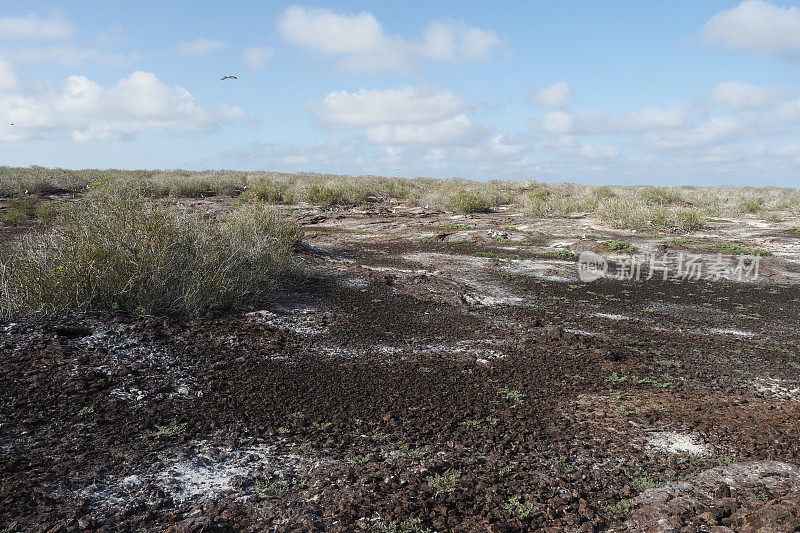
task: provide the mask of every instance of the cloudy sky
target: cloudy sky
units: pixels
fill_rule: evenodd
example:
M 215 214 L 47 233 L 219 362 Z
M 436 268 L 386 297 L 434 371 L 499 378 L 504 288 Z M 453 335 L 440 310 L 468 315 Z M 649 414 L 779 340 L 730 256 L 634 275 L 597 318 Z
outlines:
M 504 2 L 453 1 L 355 2 L 150 1 L 131 2 L 0 0 L 0 164 L 98 168 L 256 169 L 412 176 L 527 179 L 623 184 L 800 185 L 800 3 L 702 1 Z M 239 79 L 221 81 L 229 73 Z

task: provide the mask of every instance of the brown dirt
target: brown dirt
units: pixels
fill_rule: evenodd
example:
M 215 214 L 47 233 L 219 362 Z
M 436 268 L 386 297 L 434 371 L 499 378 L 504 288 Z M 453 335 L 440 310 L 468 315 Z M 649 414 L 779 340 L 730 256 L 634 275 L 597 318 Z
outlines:
M 800 322 L 800 292 L 791 280 L 794 257 L 764 258 L 772 277 L 759 283 L 601 280 L 586 285 L 577 280 L 574 263 L 546 252 L 601 248 L 581 235 L 626 239 L 642 250 L 653 249 L 659 239 L 595 229 L 591 220 L 537 221 L 506 212 L 464 217 L 378 204 L 370 208 L 334 211 L 295 207 L 294 214 L 306 227 L 306 242 L 297 255 L 309 275 L 282 288 L 260 313 L 200 319 L 90 314 L 0 324 L 0 531 L 144 530 L 149 531 L 311 531 L 396 530 L 412 519 L 433 531 L 517 531 L 549 528 L 553 531 L 796 531 L 800 506 Z

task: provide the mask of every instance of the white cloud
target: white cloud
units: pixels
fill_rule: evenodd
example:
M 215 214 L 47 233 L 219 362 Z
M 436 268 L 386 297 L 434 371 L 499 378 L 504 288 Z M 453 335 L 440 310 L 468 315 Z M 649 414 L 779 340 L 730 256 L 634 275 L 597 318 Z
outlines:
M 11 50 L 15 61 L 19 63 L 28 63 L 44 61 L 53 61 L 66 66 L 77 67 L 91 61 L 105 65 L 121 67 L 127 66 L 134 62 L 138 57 L 134 54 L 117 53 L 72 45 L 62 45 L 58 46 L 31 46 L 19 47 Z
M 244 52 L 243 59 L 246 65 L 252 70 L 257 71 L 264 70 L 269 60 L 274 54 L 274 49 L 266 47 L 257 47 L 253 48 L 247 48 Z
M 800 58 L 800 9 L 796 6 L 784 8 L 762 0 L 747 0 L 735 7 L 715 14 L 702 28 L 700 34 L 706 41 L 731 49 L 746 49 L 783 58 Z
M 734 110 L 760 109 L 768 106 L 774 103 L 787 92 L 779 89 L 770 89 L 748 84 L 735 80 L 730 80 L 719 84 L 711 91 L 711 97 L 714 102 Z
M 408 87 L 383 91 L 362 89 L 354 94 L 343 90 L 329 93 L 319 102 L 310 103 L 310 108 L 320 121 L 328 125 L 351 127 L 409 123 L 415 124 L 435 121 L 450 117 L 464 110 L 468 106 L 464 100 L 448 91 L 428 91 Z
M 778 109 L 778 116 L 783 120 L 793 122 L 800 120 L 800 99 L 793 99 L 783 102 Z
M 582 157 L 589 159 L 609 159 L 618 157 L 620 155 L 620 151 L 615 147 L 607 145 L 597 144 L 586 144 L 581 146 L 579 152 Z
M 538 105 L 551 109 L 562 109 L 568 106 L 572 98 L 572 91 L 565 82 L 561 81 L 537 91 L 533 96 L 533 101 Z
M 534 122 L 535 126 L 548 133 L 559 134 L 610 134 L 633 133 L 673 129 L 682 126 L 686 121 L 686 111 L 678 106 L 672 109 L 646 108 L 629 113 L 616 115 L 592 111 L 576 114 L 563 111 L 549 111 L 539 122 Z
M 313 9 L 290 5 L 280 16 L 277 23 L 278 31 L 288 42 L 308 49 L 330 55 L 336 55 L 367 52 L 385 45 L 386 36 L 382 27 L 371 13 L 363 12 L 357 15 L 339 15 L 325 9 Z
M 800 143 L 792 143 L 779 146 L 770 152 L 780 157 L 789 157 L 791 158 L 800 157 Z
M 482 134 L 482 128 L 475 125 L 467 115 L 461 113 L 451 118 L 426 124 L 384 124 L 371 127 L 366 130 L 367 139 L 372 142 L 382 144 L 419 144 L 438 145 L 467 144 L 477 142 Z
M 230 46 L 223 41 L 203 38 L 199 38 L 194 41 L 182 42 L 177 45 L 177 52 L 184 55 L 199 56 L 208 55 L 228 48 Z
M 506 136 L 502 134 L 498 134 L 490 139 L 490 147 L 491 151 L 499 156 L 511 156 L 516 155 L 526 150 L 527 146 L 521 143 L 509 143 L 505 142 Z
M 421 42 L 409 42 L 401 36 L 387 35 L 383 27 L 371 13 L 367 12 L 351 15 L 338 14 L 326 9 L 318 9 L 290 6 L 280 16 L 277 23 L 277 30 L 287 42 L 331 58 L 339 58 L 339 67 L 351 71 L 382 71 L 407 72 L 422 60 L 448 61 L 458 63 L 474 63 L 488 61 L 501 41 L 493 30 L 486 30 L 469 26 L 462 22 L 450 20 L 434 21 L 427 26 Z
M 211 131 L 224 123 L 245 120 L 247 115 L 238 107 L 222 106 L 215 109 L 204 108 L 186 89 L 179 86 L 169 87 L 158 80 L 154 74 L 138 71 L 124 78 L 112 87 L 105 88 L 83 76 L 70 76 L 64 83 L 15 92 L 0 93 L 0 123 L 15 123 L 13 130 L 0 130 L 0 140 L 21 140 L 48 135 L 57 136 L 68 136 L 75 141 L 99 140 L 104 141 L 127 139 L 141 134 L 168 131 L 180 133 Z
M 16 89 L 18 85 L 18 81 L 17 76 L 11 64 L 4 60 L 4 58 L 0 55 L 0 91 L 8 91 Z
M 553 111 L 546 114 L 541 122 L 541 129 L 548 133 L 561 134 L 572 132 L 573 127 L 573 116 L 569 113 L 561 111 Z
M 58 18 L 43 18 L 35 13 L 30 13 L 20 16 L 10 16 L 0 17 L 0 39 L 15 40 L 52 40 L 69 39 L 75 34 L 75 30 L 69 22 Z
M 434 60 L 476 63 L 488 62 L 491 58 L 495 48 L 499 46 L 501 41 L 494 30 L 486 30 L 469 26 L 462 22 L 447 20 L 445 21 L 432 21 L 425 30 L 423 43 L 419 48 L 420 55 Z
M 645 141 L 653 148 L 663 150 L 689 149 L 700 148 L 731 141 L 741 132 L 742 126 L 740 122 L 730 116 L 722 116 L 709 118 L 691 127 L 653 134 Z

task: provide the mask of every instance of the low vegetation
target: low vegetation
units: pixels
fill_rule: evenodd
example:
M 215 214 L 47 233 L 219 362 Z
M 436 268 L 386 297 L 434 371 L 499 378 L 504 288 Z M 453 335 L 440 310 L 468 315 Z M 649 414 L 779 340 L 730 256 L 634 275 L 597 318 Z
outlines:
M 301 236 L 296 226 L 283 220 L 279 213 L 262 203 L 249 203 L 216 218 L 204 217 L 156 203 L 135 193 L 109 193 L 102 191 L 90 195 L 89 200 L 64 210 L 58 223 L 42 233 L 29 233 L 20 240 L 4 248 L 0 262 L 0 316 L 7 317 L 23 313 L 53 314 L 68 311 L 99 310 L 119 310 L 128 312 L 203 315 L 223 310 L 249 307 L 264 299 L 277 280 L 293 272 L 292 251 Z
M 394 178 L 366 175 L 354 176 L 312 173 L 281 173 L 277 172 L 116 170 L 71 170 L 37 167 L 19 168 L 2 166 L 0 170 L 0 197 L 12 198 L 21 196 L 79 192 L 89 190 L 133 190 L 149 198 L 181 197 L 240 196 L 243 201 L 257 200 L 274 204 L 304 202 L 330 207 L 355 205 L 361 202 L 394 199 L 411 205 L 463 213 L 485 212 L 505 205 L 535 217 L 594 216 L 613 227 L 682 233 L 690 232 L 722 217 L 755 216 L 771 220 L 800 215 L 800 191 L 793 189 L 769 188 L 727 188 L 624 186 L 585 186 L 567 183 L 551 184 L 528 181 L 499 181 L 477 182 L 460 179 Z M 8 219 L 22 221 L 18 210 Z

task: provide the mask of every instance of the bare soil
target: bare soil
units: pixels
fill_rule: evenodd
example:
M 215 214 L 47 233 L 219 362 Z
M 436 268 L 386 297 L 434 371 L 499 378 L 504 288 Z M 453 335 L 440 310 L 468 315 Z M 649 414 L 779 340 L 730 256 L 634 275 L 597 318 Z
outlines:
M 604 228 L 592 219 L 537 220 L 508 211 L 466 216 L 378 203 L 351 209 L 290 208 L 306 231 L 298 255 L 307 275 L 287 283 L 260 310 L 202 320 L 94 313 L 0 324 L 0 531 L 416 531 L 608 531 L 800 531 L 800 235 L 797 220 L 773 223 L 744 219 L 710 226 L 690 237 L 703 243 L 669 243 L 675 236 L 634 233 Z M 762 258 L 760 278 L 744 282 L 671 279 L 579 281 L 575 261 L 559 252 L 593 250 L 623 260 L 626 256 L 603 248 L 606 239 L 626 240 L 641 254 L 680 250 L 714 255 L 713 242 L 739 242 L 777 254 Z M 185 207 L 213 212 L 226 203 L 193 199 Z

